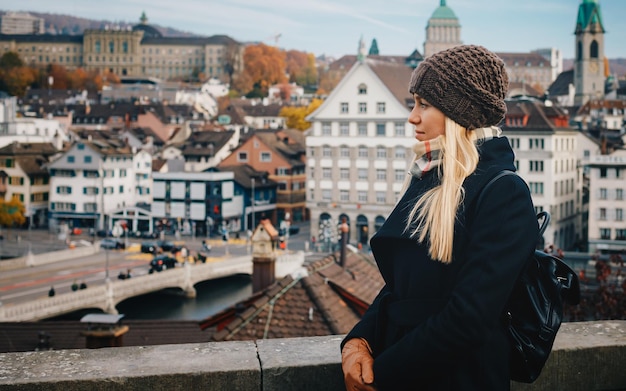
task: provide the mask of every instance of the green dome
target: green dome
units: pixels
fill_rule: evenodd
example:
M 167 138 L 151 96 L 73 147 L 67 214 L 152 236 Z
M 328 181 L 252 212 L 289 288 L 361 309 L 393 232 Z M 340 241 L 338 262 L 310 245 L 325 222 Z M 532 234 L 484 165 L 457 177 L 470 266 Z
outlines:
M 452 9 L 447 6 L 445 0 L 441 0 L 440 6 L 436 9 L 431 17 L 431 19 L 457 19 L 457 18 Z

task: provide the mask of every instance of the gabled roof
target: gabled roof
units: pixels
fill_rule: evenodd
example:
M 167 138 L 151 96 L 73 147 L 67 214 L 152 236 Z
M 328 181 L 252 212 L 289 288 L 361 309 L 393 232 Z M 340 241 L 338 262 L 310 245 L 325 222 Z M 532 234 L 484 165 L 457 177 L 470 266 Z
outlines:
M 413 101 L 412 97 L 409 91 L 408 85 L 411 77 L 412 69 L 403 64 L 399 64 L 382 61 L 371 60 L 366 62 L 378 77 L 395 97 L 403 106 L 407 106 L 407 103 Z
M 133 127 L 135 128 L 125 130 L 141 141 L 145 143 L 147 137 L 152 137 L 153 144 L 157 146 L 164 146 L 164 140 L 162 140 L 158 134 L 148 127 Z
M 276 153 L 280 154 L 291 166 L 301 166 L 305 164 L 301 159 L 306 150 L 299 144 L 290 144 L 288 138 L 285 142 L 285 138 L 280 136 L 279 131 L 258 130 L 254 132 L 254 136 L 261 140 L 266 146 Z
M 234 173 L 234 181 L 246 189 L 252 189 L 252 183 L 251 179 L 254 178 L 255 182 L 254 186 L 256 189 L 265 188 L 275 188 L 279 185 L 274 181 L 268 178 L 268 172 L 264 171 L 257 171 L 251 166 L 247 164 L 241 164 L 237 165 L 228 165 L 211 168 L 222 172 L 226 171 Z
M 532 98 L 520 98 L 518 99 L 506 100 L 507 110 L 505 120 L 502 125 L 503 130 L 519 130 L 528 129 L 534 131 L 548 131 L 552 132 L 559 128 L 563 128 L 563 126 L 558 126 L 555 122 L 557 119 L 565 122 L 568 116 L 561 108 L 555 106 L 547 106 L 540 100 Z M 506 118 L 513 117 L 523 117 L 527 118 L 524 126 L 510 126 L 506 125 Z
M 19 156 L 40 155 L 48 157 L 54 155 L 59 152 L 52 143 L 36 143 L 18 142 L 16 141 L 12 143 L 0 148 L 0 156 Z
M 359 319 L 363 309 L 371 303 L 383 285 L 383 280 L 371 258 L 359 253 L 348 253 L 345 269 L 337 263 L 335 254 L 309 264 L 306 275 L 288 275 L 252 297 L 222 311 L 200 322 L 201 329 L 213 328 L 216 332 L 212 337 L 213 341 L 243 340 L 330 335 L 347 333 Z
M 265 105 L 261 104 L 249 105 L 241 106 L 241 108 L 245 113 L 245 115 L 255 117 L 278 117 L 281 109 L 285 106 L 275 103 Z
M 181 151 L 184 156 L 213 156 L 225 146 L 234 137 L 235 133 L 234 131 L 201 131 L 192 133 L 189 138 L 185 141 L 181 147 Z
M 548 93 L 550 97 L 561 96 L 565 96 L 569 95 L 569 86 L 574 84 L 574 69 L 569 69 L 571 70 L 564 71 L 559 74 L 554 82 L 550 85 L 548 89 Z
M 48 170 L 43 166 L 49 161 L 42 156 L 23 156 L 15 159 L 17 164 L 29 177 L 34 176 L 49 176 Z

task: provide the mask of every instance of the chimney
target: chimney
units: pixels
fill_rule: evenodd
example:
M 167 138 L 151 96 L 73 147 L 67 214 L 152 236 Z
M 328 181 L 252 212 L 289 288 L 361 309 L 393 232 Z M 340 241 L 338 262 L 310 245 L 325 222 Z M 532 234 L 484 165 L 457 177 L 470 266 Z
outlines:
M 252 250 L 253 274 L 252 272 L 253 293 L 259 292 L 273 284 L 275 281 L 275 262 L 276 258 L 272 241 L 279 234 L 268 219 L 261 220 L 251 236 Z
M 129 331 L 129 327 L 121 324 L 121 319 L 125 315 L 107 314 L 87 314 L 81 318 L 81 323 L 87 323 L 87 330 L 80 333 L 86 337 L 86 348 L 91 349 L 110 347 L 119 347 L 123 346 L 123 336 Z

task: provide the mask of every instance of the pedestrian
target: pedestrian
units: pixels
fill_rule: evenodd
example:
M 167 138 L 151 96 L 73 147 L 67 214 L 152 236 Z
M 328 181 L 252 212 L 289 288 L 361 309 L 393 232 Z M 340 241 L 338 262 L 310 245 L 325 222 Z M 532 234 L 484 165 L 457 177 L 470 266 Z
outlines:
M 79 288 L 79 286 L 76 280 L 74 280 L 72 285 L 71 286 L 71 290 L 73 291 L 77 291 Z
M 515 156 L 508 140 L 497 126 L 505 117 L 508 80 L 503 61 L 482 46 L 461 45 L 427 57 L 413 72 L 408 86 L 415 102 L 407 120 L 413 127 L 417 142 L 413 148 L 415 155 L 400 199 L 382 226 L 370 240 L 370 246 L 385 284 L 367 311 L 342 341 L 342 366 L 346 388 L 352 390 L 396 390 L 400 389 L 501 391 L 510 389 L 509 368 L 509 348 L 503 309 L 517 277 L 534 250 L 538 235 L 538 225 L 529 190 L 523 179 L 516 175 L 502 176 L 481 196 L 482 187 L 503 170 L 515 171 Z
M 80 283 L 79 289 L 81 289 L 82 290 L 87 288 L 87 285 L 84 281 Z
M 53 286 L 51 286 L 50 290 L 48 292 L 48 296 L 51 297 L 55 296 L 55 290 Z

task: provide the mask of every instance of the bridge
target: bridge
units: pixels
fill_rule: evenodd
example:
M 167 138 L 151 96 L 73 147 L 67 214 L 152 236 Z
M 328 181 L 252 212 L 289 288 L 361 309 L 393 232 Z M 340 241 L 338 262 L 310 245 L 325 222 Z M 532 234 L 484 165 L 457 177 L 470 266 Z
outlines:
M 81 309 L 96 308 L 100 309 L 106 313 L 117 314 L 116 305 L 129 298 L 168 288 L 180 288 L 187 297 L 195 297 L 196 293 L 194 285 L 203 281 L 239 274 L 252 274 L 253 267 L 251 255 L 229 258 L 207 263 L 186 263 L 182 266 L 125 280 L 109 280 L 103 285 L 91 286 L 87 289 L 36 299 L 28 302 L 9 305 L 0 305 L 0 322 L 36 321 L 72 312 Z M 281 278 L 300 267 L 304 261 L 304 252 L 288 253 L 277 256 L 275 270 L 277 278 Z

